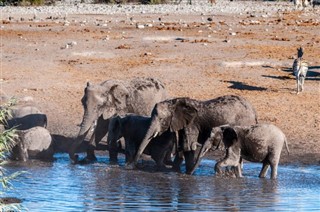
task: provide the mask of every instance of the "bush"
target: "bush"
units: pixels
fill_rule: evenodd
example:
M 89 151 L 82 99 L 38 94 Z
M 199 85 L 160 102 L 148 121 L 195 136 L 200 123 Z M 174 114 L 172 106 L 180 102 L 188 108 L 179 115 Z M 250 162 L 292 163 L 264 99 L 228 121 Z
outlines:
M 13 128 L 6 130 L 4 130 L 4 126 L 8 125 L 7 124 L 7 120 L 11 117 L 11 112 L 10 107 L 14 105 L 16 101 L 12 98 L 9 102 L 4 105 L 0 105 L 0 124 L 2 128 L 0 132 L 0 181 L 2 188 L 0 192 L 1 197 L 5 193 L 4 191 L 8 189 L 12 188 L 10 181 L 15 178 L 23 172 L 17 172 L 13 174 L 9 175 L 6 175 L 6 172 L 3 166 L 6 162 L 7 156 L 8 154 L 14 146 L 15 144 L 15 140 L 18 136 L 16 130 Z M 21 205 L 16 203 L 20 201 L 13 201 L 17 199 L 13 198 L 0 198 L 0 211 L 19 211 Z M 8 203 L 12 203 L 13 204 L 8 204 Z

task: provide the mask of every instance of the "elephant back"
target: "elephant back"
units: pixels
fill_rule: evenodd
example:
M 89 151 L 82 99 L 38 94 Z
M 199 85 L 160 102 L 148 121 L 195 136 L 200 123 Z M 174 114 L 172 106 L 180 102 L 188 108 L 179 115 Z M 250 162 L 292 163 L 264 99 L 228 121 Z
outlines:
M 210 100 L 206 103 L 210 108 L 212 119 L 215 123 L 210 127 L 214 127 L 227 124 L 234 125 L 243 125 L 241 126 L 257 124 L 258 120 L 256 111 L 252 104 L 247 100 L 241 96 L 231 95 L 225 95 L 227 96 L 222 96 L 215 99 Z
M 149 116 L 155 104 L 164 100 L 168 98 L 168 95 L 166 90 L 164 84 L 157 79 L 153 78 L 134 78 L 130 83 L 130 88 L 129 103 L 131 107 L 129 112 L 132 113 Z

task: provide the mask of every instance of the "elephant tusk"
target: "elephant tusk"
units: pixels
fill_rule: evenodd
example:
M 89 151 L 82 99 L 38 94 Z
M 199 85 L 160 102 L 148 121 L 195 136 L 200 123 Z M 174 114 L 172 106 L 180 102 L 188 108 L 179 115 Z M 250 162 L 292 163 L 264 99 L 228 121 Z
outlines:
M 147 139 L 150 140 L 156 137 L 158 137 L 156 136 L 160 133 L 158 132 L 156 132 Z
M 209 148 L 206 148 L 202 153 L 200 156 L 200 158 L 204 157 L 204 155 L 208 152 Z
M 153 136 L 151 137 L 153 138 L 158 137 L 156 136 L 160 133 L 159 132 L 155 132 Z

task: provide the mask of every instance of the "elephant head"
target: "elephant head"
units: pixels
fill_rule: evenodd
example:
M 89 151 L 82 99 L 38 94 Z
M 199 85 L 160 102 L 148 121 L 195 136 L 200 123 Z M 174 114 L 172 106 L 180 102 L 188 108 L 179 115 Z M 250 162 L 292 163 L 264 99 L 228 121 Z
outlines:
M 214 151 L 218 149 L 223 150 L 227 147 L 224 143 L 225 140 L 229 141 L 229 145 L 228 146 L 231 146 L 230 140 L 233 141 L 237 138 L 237 135 L 235 131 L 228 125 L 222 125 L 224 126 L 216 127 L 212 128 L 210 135 L 210 136 L 205 142 L 202 146 L 199 153 L 194 166 L 190 172 L 190 174 L 194 174 L 193 173 L 200 163 L 201 159 L 204 157 L 207 152 L 211 150 Z
M 107 81 L 103 83 L 98 85 L 93 85 L 88 82 L 86 87 L 84 91 L 84 95 L 81 100 L 84 110 L 83 121 L 82 119 L 81 127 L 79 132 L 79 136 L 82 136 L 86 134 L 101 115 L 103 115 L 103 119 L 107 119 L 111 117 L 115 114 L 126 110 L 127 105 L 128 91 L 126 87 L 122 84 L 116 81 Z
M 84 90 L 84 95 L 81 100 L 84 110 L 83 119 L 81 123 L 79 132 L 76 140 L 69 152 L 70 158 L 76 161 L 77 159 L 74 154 L 77 148 L 85 138 L 90 130 L 95 128 L 95 123 L 97 122 L 98 118 L 102 116 L 105 120 L 110 118 L 114 115 L 120 113 L 125 113 L 127 109 L 129 92 L 125 85 L 121 81 L 109 80 L 100 84 L 94 85 L 88 82 L 86 87 Z
M 148 144 L 149 144 L 150 140 L 158 135 L 160 135 L 169 129 L 172 132 L 176 132 L 184 128 L 190 124 L 194 119 L 197 115 L 197 110 L 195 106 L 192 101 L 188 98 L 177 98 L 175 99 L 167 100 L 156 104 L 153 109 L 151 116 L 151 123 L 149 128 L 140 146 L 134 161 L 136 164 L 140 157 L 140 156 Z

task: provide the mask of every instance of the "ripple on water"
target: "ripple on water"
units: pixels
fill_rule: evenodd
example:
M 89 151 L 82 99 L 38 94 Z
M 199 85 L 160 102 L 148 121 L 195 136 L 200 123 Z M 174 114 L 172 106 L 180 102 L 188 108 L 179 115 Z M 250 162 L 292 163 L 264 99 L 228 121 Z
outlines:
M 121 156 L 120 166 L 109 166 L 106 157 L 99 157 L 97 163 L 86 165 L 71 165 L 67 154 L 58 154 L 55 162 L 47 163 L 34 161 L 29 163 L 21 164 L 13 163 L 8 165 L 7 169 L 11 172 L 25 170 L 29 172 L 12 182 L 16 190 L 9 191 L 8 195 L 23 199 L 23 205 L 30 211 L 92 211 L 108 209 L 113 210 L 132 210 L 157 211 L 188 210 L 204 211 L 219 210 L 311 210 L 320 209 L 319 193 L 320 187 L 320 178 L 319 167 L 280 166 L 277 180 L 263 179 L 257 178 L 262 164 L 244 163 L 244 178 L 239 179 L 215 177 L 213 168 L 216 161 L 210 160 L 203 160 L 193 176 L 171 172 L 162 173 L 145 170 L 124 170 L 124 158 Z

